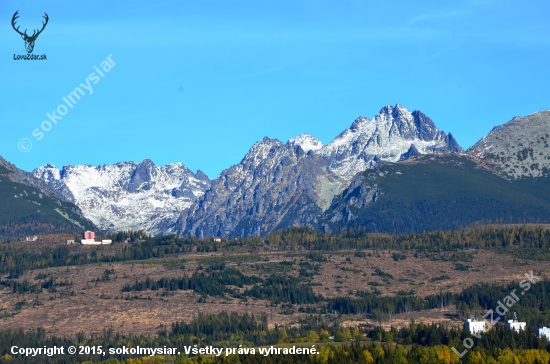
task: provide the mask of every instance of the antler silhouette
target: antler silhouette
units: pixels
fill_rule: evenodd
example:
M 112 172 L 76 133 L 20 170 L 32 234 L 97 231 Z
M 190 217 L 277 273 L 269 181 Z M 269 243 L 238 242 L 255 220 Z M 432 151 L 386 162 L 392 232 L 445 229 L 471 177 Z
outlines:
M 41 30 L 36 33 L 36 29 L 31 37 L 31 38 L 34 37 L 36 38 L 42 32 L 46 26 L 49 20 L 47 13 L 44 14 L 46 15 L 42 18 L 45 18 L 45 22 L 43 22 L 43 26 Z
M 18 12 L 19 11 L 16 11 L 12 18 L 12 26 L 14 30 L 22 36 L 26 35 L 26 31 L 25 29 L 25 33 L 20 32 L 19 29 L 19 25 L 16 29 L 16 21 L 18 17 L 19 19 Z
M 39 35 L 45 28 L 49 20 L 47 13 L 45 13 L 44 17 L 45 21 L 41 22 L 43 23 L 42 29 L 38 30 L 36 29 L 30 37 L 25 29 L 24 33 L 19 30 L 19 26 L 16 27 L 16 20 L 19 18 L 18 11 L 16 11 L 12 18 L 12 26 L 15 31 L 20 34 L 24 41 L 25 41 L 25 45 L 28 53 L 32 52 L 34 48 L 34 44 L 36 40 Z
M 16 11 L 12 18 L 12 26 L 16 32 L 23 36 L 25 36 L 28 38 L 37 38 L 40 33 L 44 30 L 49 20 L 47 13 L 42 17 L 45 19 L 45 23 L 43 20 L 43 26 L 41 30 L 34 30 L 33 34 L 30 36 L 28 36 L 27 31 L 26 29 L 24 33 L 23 33 L 19 30 L 19 26 L 16 27 L 16 20 L 19 18 L 18 11 Z

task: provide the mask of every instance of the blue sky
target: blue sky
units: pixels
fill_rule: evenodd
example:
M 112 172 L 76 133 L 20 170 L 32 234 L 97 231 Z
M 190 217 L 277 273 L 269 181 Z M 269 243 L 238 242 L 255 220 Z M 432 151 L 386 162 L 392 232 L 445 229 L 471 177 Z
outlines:
M 24 2 L 5 0 L 0 3 L 0 98 L 2 102 L 0 155 L 26 171 L 50 162 L 57 166 L 83 164 L 97 165 L 150 158 L 158 165 L 182 162 L 194 171 L 201 169 L 214 179 L 223 169 L 239 162 L 254 142 L 266 136 L 284 141 L 306 132 L 327 143 L 361 115 L 371 118 L 385 105 L 400 103 L 410 110 L 422 110 L 439 128 L 452 133 L 463 147 L 468 148 L 493 128 L 513 118 L 550 108 L 550 29 L 548 1 L 469 0 L 465 1 L 336 1 L 264 0 L 138 1 L 134 2 L 37 0 Z M 32 135 L 69 94 L 94 71 L 109 54 L 116 65 L 88 92 L 39 141 Z M 34 54 L 47 54 L 48 61 L 13 61 L 14 54 L 26 54 L 23 39 L 11 28 L 11 18 L 18 9 L 20 30 L 39 28 L 45 11 L 51 20 L 36 42 Z M 24 154 L 17 146 L 22 137 L 32 141 L 32 149 Z

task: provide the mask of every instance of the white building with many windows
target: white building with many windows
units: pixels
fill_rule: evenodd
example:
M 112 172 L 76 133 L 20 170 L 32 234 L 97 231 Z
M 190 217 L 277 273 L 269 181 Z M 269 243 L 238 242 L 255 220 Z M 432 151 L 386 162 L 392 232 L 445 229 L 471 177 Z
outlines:
M 486 328 L 486 322 L 484 321 L 478 321 L 474 319 L 468 319 L 464 324 L 465 327 L 467 331 L 473 334 L 481 333 L 485 333 L 487 329 Z
M 525 330 L 526 326 L 526 322 L 519 322 L 519 321 L 515 319 L 513 320 L 509 320 L 505 323 L 505 327 L 510 330 L 513 330 L 519 333 L 520 331 Z

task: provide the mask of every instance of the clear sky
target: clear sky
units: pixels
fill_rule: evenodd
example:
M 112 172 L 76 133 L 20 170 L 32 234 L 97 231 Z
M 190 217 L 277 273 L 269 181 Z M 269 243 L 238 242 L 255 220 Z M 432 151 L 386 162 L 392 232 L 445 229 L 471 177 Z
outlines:
M 519 1 L 499 0 L 435 1 L 370 1 L 233 0 L 167 1 L 43 0 L 23 1 L 1 0 L 0 5 L 0 90 L 1 110 L 0 155 L 26 171 L 50 162 L 57 166 L 83 164 L 99 165 L 150 158 L 158 165 L 182 162 L 194 171 L 200 169 L 215 179 L 221 170 L 239 162 L 254 142 L 266 136 L 284 141 L 306 132 L 327 143 L 361 115 L 371 118 L 385 105 L 400 103 L 410 110 L 422 110 L 439 128 L 452 133 L 465 149 L 473 144 L 493 128 L 515 117 L 550 109 L 550 3 L 546 0 Z M 115 64 L 100 80 L 75 103 L 57 123 L 42 124 L 73 90 L 81 84 L 110 54 Z M 36 41 L 33 55 L 47 54 L 47 61 L 14 60 L 14 55 L 26 55 L 24 42 L 11 26 L 12 15 L 18 10 L 20 30 L 40 28 L 46 11 L 50 21 Z M 47 130 L 39 141 L 32 133 L 44 125 Z

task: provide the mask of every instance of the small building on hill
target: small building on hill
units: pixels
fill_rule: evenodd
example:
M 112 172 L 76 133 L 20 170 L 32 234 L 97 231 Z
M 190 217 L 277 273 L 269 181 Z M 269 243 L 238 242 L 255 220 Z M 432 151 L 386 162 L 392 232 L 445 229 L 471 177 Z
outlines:
M 94 239 L 82 239 L 81 242 L 82 245 L 110 245 L 112 242 L 112 240 L 107 240 L 97 241 Z
M 465 327 L 467 331 L 473 334 L 481 333 L 485 333 L 487 329 L 486 326 L 486 322 L 484 321 L 478 321 L 474 319 L 468 319 L 464 324 Z
M 521 331 L 525 330 L 526 326 L 526 322 L 520 322 L 516 319 L 512 320 L 508 320 L 505 324 L 505 327 L 510 330 L 513 330 L 519 333 Z
M 100 242 L 96 242 L 95 239 L 82 239 L 81 242 L 82 245 L 99 245 L 102 243 Z

